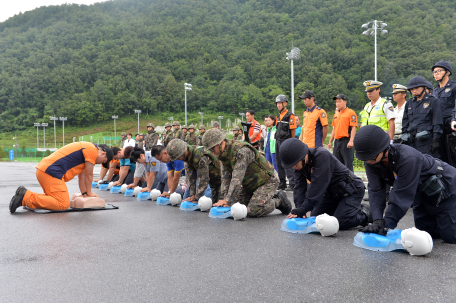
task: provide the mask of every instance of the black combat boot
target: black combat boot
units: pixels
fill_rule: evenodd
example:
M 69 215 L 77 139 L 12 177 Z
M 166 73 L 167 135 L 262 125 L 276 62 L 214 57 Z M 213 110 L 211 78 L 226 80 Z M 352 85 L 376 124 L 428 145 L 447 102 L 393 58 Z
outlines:
M 25 194 L 27 190 L 26 189 L 24 186 L 19 186 L 16 191 L 16 193 L 12 198 L 10 202 L 9 207 L 11 213 L 14 213 L 18 207 L 22 206 L 22 201 Z
M 287 215 L 291 212 L 292 208 L 292 205 L 288 198 L 286 193 L 284 191 L 280 190 L 275 196 L 280 200 L 280 203 L 278 207 L 276 208 L 279 209 L 283 214 Z

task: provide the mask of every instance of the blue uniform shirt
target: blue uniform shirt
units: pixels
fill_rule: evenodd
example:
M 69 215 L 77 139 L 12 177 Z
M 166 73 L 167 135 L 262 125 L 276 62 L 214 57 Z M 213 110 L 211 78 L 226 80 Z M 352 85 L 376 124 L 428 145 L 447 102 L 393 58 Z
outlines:
M 121 168 L 123 166 L 129 166 L 129 169 L 134 172 L 136 168 L 136 164 L 135 163 L 131 163 L 130 160 L 131 159 L 120 159 L 120 164 Z
M 450 119 L 454 120 L 455 114 L 454 109 L 455 111 L 456 88 L 456 81 L 450 79 L 445 86 L 441 88 L 438 86 L 433 90 L 432 95 L 438 99 L 440 103 L 441 107 L 442 116 L 443 116 L 444 123 L 450 123 Z
M 174 171 L 175 172 L 182 172 L 182 175 L 185 175 L 184 168 L 184 161 L 177 160 L 175 161 L 171 161 L 166 164 L 168 169 L 168 172 Z

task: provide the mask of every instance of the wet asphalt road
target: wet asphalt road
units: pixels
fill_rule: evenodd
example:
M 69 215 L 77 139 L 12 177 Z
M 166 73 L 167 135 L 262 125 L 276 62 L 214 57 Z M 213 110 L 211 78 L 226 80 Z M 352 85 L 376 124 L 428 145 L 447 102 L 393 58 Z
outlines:
M 117 210 L 54 214 L 36 214 L 20 209 L 13 216 L 9 213 L 8 204 L 17 187 L 22 184 L 33 191 L 43 192 L 35 178 L 35 163 L 0 163 L 0 302 L 456 302 L 456 246 L 436 240 L 431 257 L 415 257 L 399 252 L 382 253 L 365 250 L 352 245 L 356 230 L 340 231 L 336 237 L 326 238 L 316 235 L 297 235 L 281 231 L 280 226 L 284 216 L 277 211 L 264 218 L 235 221 L 228 219 L 210 219 L 207 213 L 181 211 L 176 207 L 156 205 L 153 201 L 139 202 L 135 199 L 96 190 L 107 202 L 121 207 Z M 413 227 L 413 219 L 410 211 L 397 228 Z M 67 184 L 71 195 L 78 190 L 76 179 Z

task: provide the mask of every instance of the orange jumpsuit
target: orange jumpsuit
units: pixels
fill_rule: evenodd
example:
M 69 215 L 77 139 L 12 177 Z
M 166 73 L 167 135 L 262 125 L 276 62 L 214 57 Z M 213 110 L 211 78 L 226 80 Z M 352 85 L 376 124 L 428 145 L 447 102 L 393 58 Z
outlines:
M 44 194 L 35 193 L 27 190 L 22 201 L 22 205 L 34 209 L 39 208 L 53 210 L 63 210 L 69 208 L 70 200 L 68 190 L 65 183 L 71 180 L 77 175 L 83 172 L 85 168 L 85 162 L 89 162 L 95 165 L 99 148 L 95 144 L 88 142 L 76 142 L 67 145 L 59 149 L 49 156 L 41 160 L 37 167 L 36 177 L 44 192 Z

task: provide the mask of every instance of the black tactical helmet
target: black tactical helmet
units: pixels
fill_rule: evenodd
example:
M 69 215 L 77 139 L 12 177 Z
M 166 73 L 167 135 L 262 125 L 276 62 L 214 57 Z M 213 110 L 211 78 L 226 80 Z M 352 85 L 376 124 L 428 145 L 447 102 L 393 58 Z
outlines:
M 441 67 L 445 69 L 450 72 L 450 76 L 452 73 L 452 65 L 447 61 L 440 61 L 438 62 L 432 66 L 431 72 L 432 70 L 433 72 L 436 67 Z
M 288 100 L 286 96 L 284 95 L 278 95 L 276 98 L 275 102 L 277 103 L 282 102 L 288 102 Z
M 433 90 L 433 86 L 430 81 L 426 81 L 427 85 L 426 88 L 431 89 L 429 90 Z
M 407 90 L 411 90 L 412 88 L 423 87 L 428 87 L 427 80 L 420 76 L 416 76 L 412 78 L 408 81 L 407 88 Z
M 356 157 L 362 161 L 366 161 L 371 159 L 378 155 L 382 152 L 386 150 L 390 144 L 390 137 L 384 130 L 379 127 L 375 125 L 367 125 L 360 128 L 360 129 L 356 134 L 354 140 L 354 147 L 356 151 Z
M 300 161 L 304 159 L 307 154 L 309 149 L 307 145 L 296 138 L 289 138 L 283 142 L 280 146 L 280 151 L 279 155 L 281 159 L 283 168 L 287 169 L 292 167 Z

